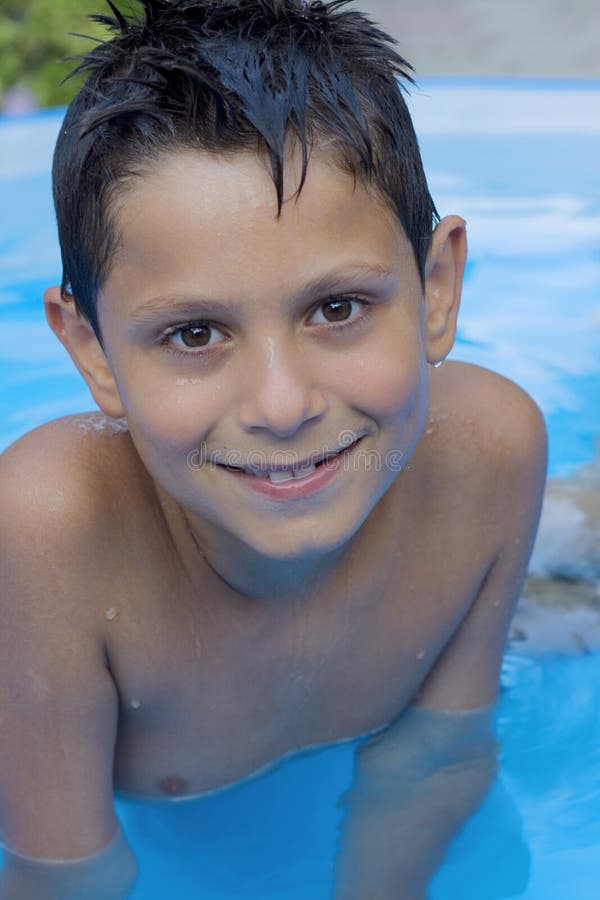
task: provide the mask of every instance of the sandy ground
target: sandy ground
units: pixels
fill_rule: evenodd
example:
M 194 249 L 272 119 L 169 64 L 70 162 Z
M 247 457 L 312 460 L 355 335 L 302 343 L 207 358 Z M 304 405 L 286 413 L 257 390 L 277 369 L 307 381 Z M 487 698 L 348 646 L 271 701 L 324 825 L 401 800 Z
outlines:
M 418 75 L 473 75 L 600 78 L 600 0 L 356 0 L 355 7 L 366 11 L 399 41 L 400 51 L 416 69 Z

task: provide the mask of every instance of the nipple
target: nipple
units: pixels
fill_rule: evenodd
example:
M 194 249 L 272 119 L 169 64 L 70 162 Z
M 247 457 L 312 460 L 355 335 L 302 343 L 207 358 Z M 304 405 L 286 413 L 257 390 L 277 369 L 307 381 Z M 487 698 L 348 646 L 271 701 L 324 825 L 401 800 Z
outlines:
M 162 777 L 158 782 L 161 793 L 173 796 L 180 796 L 183 794 L 189 793 L 189 782 L 185 779 L 176 775 Z

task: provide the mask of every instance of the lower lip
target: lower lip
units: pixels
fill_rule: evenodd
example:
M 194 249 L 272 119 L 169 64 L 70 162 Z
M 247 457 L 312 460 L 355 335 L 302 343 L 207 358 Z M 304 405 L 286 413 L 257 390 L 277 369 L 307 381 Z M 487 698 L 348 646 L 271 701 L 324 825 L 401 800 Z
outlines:
M 316 468 L 314 472 L 301 478 L 293 478 L 286 481 L 277 483 L 273 482 L 267 477 L 259 477 L 245 473 L 228 470 L 234 477 L 250 489 L 264 496 L 282 500 L 289 500 L 308 497 L 318 492 L 331 483 L 342 468 L 345 461 L 356 446 L 358 441 L 334 456 L 328 459 Z

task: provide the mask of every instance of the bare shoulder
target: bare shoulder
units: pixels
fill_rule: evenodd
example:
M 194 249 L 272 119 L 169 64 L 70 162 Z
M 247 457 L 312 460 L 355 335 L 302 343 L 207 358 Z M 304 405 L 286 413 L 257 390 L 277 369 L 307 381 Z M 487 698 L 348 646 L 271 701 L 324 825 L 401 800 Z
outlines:
M 133 503 L 143 481 L 128 434 L 122 429 L 108 426 L 101 414 L 88 414 L 61 418 L 36 428 L 12 444 L 0 457 L 0 502 L 3 512 L 0 528 L 0 553 L 9 561 L 11 570 L 28 571 L 28 581 L 65 577 L 67 571 L 91 576 L 90 562 L 104 553 L 125 525 L 128 507 Z
M 0 750 L 0 798 L 2 838 L 9 847 L 33 857 L 66 859 L 84 857 L 107 845 L 117 828 L 112 802 L 113 751 L 118 719 L 118 695 L 107 661 L 101 601 L 114 579 L 114 567 L 111 562 L 115 541 L 110 522 L 118 533 L 120 512 L 115 502 L 116 492 L 107 481 L 116 459 L 125 459 L 126 450 L 108 449 L 109 437 L 80 427 L 89 417 L 67 417 L 37 428 L 8 448 L 0 459 L 0 568 L 2 576 L 0 647 L 0 718 L 4 724 Z
M 459 535 L 460 548 L 453 555 L 466 569 L 476 567 L 472 574 L 476 585 L 459 625 L 419 691 L 418 702 L 426 706 L 450 710 L 474 709 L 493 703 L 497 694 L 499 674 L 509 622 L 521 591 L 537 527 L 545 483 L 547 459 L 546 431 L 543 418 L 534 401 L 513 382 L 485 369 L 461 363 L 448 363 L 432 376 L 430 420 L 426 429 L 430 433 L 424 461 L 443 473 L 437 478 L 442 490 L 435 496 L 436 506 L 445 510 L 447 526 L 454 539 Z
M 58 418 L 41 425 L 22 435 L 0 455 L 0 477 L 4 478 L 5 473 L 21 465 L 37 467 L 38 463 L 41 467 L 60 466 L 63 462 L 75 479 L 80 472 L 94 465 L 93 460 L 101 464 L 109 453 L 111 447 L 123 445 L 123 438 L 129 442 L 126 424 L 121 420 L 112 420 L 98 412 L 87 412 Z
M 464 466 L 472 477 L 478 472 L 485 476 L 513 476 L 521 472 L 526 477 L 537 472 L 544 479 L 547 459 L 547 440 L 545 424 L 541 411 L 531 397 L 514 382 L 494 372 L 475 365 L 459 362 L 447 362 L 444 367 L 432 374 L 429 430 L 443 438 L 447 454 L 454 457 L 451 463 Z
M 141 464 L 136 455 L 126 427 L 121 423 L 109 419 L 102 414 L 92 412 L 63 417 L 44 424 L 25 434 L 6 449 L 0 456 L 0 491 L 5 502 L 3 507 L 9 515 L 17 515 L 27 509 L 40 515 L 50 517 L 56 522 L 64 520 L 61 525 L 77 527 L 92 513 L 97 520 L 134 476 L 141 476 Z
M 55 684 L 76 676 L 81 685 L 93 670 L 95 684 L 104 674 L 105 597 L 114 585 L 119 562 L 118 547 L 124 525 L 119 496 L 127 467 L 124 433 L 96 430 L 101 418 L 88 414 L 57 419 L 29 432 L 4 451 L 0 459 L 0 502 L 3 512 L 0 522 L 0 566 L 3 588 L 0 600 L 3 628 L 0 640 L 1 670 L 43 672 L 43 680 Z M 111 449 L 109 440 L 118 441 Z

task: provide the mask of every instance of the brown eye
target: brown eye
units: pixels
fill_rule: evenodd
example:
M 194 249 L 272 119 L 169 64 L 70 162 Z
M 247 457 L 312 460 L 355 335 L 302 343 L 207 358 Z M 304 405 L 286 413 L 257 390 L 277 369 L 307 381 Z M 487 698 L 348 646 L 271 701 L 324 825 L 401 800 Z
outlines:
M 161 346 L 165 347 L 178 354 L 190 358 L 200 358 L 210 353 L 215 345 L 226 343 L 223 339 L 223 333 L 211 322 L 189 322 L 167 329 L 161 336 L 159 342 Z
M 210 339 L 210 326 L 199 324 L 186 326 L 179 331 L 182 343 L 187 347 L 194 348 L 204 346 L 208 344 Z
M 329 322 L 338 322 L 346 320 L 350 315 L 352 311 L 351 300 L 344 298 L 341 298 L 328 301 L 322 305 L 323 313 Z

